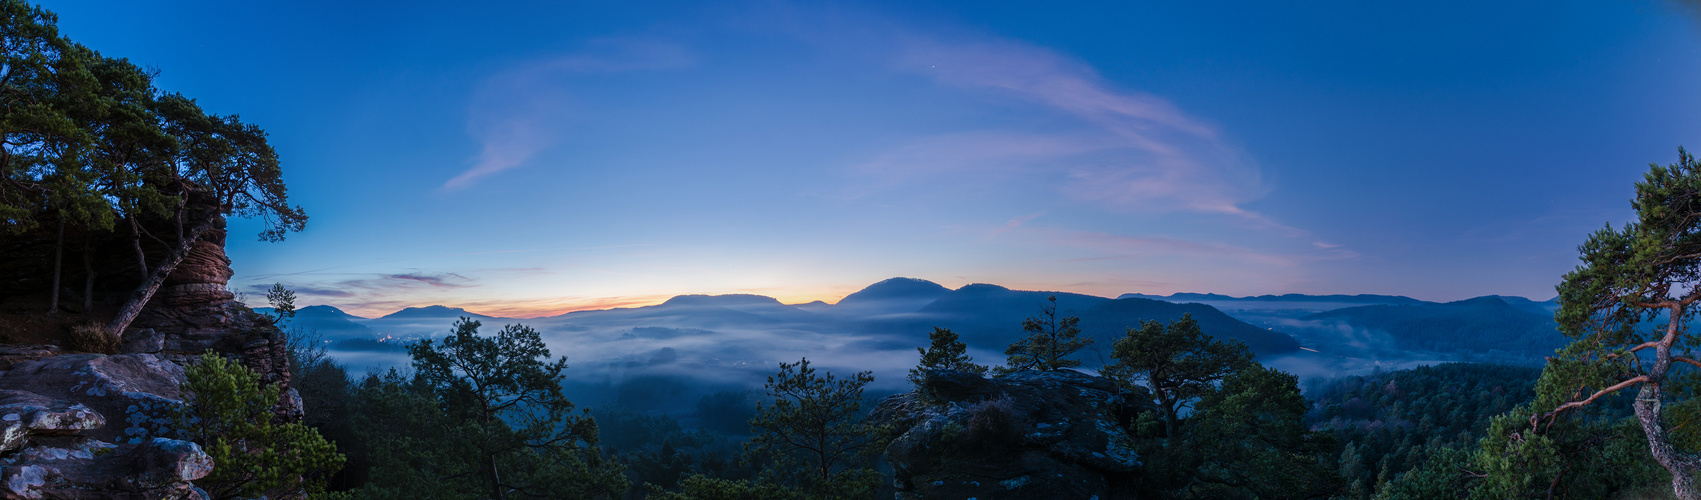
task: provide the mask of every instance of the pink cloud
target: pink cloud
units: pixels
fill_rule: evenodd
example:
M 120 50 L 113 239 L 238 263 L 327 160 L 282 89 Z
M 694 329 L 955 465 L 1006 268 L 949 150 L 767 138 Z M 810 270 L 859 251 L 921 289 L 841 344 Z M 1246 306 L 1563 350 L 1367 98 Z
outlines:
M 1068 196 L 1120 208 L 1159 211 L 1174 210 L 1226 214 L 1262 220 L 1240 206 L 1266 193 L 1258 167 L 1242 151 L 1227 142 L 1216 127 L 1186 113 L 1167 100 L 1146 93 L 1115 88 L 1089 66 L 1045 49 L 1007 40 L 977 39 L 949 42 L 921 36 L 902 36 L 893 63 L 898 70 L 924 75 L 943 86 L 987 92 L 1038 105 L 1078 119 L 1087 128 L 1069 132 L 968 132 L 924 139 L 861 166 L 862 170 L 937 173 L 974 168 L 977 172 L 1034 169 L 1062 172 L 1059 189 Z

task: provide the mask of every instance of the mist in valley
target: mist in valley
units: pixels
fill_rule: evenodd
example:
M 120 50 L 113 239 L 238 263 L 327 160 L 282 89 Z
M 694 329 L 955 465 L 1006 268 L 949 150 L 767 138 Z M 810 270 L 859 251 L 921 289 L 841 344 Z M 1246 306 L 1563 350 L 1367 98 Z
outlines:
M 580 406 L 623 409 L 674 418 L 691 427 L 703 423 L 705 407 L 744 412 L 760 399 L 763 384 L 781 363 L 807 358 L 816 368 L 844 377 L 863 370 L 876 377 L 867 388 L 871 398 L 910 390 L 905 374 L 913 367 L 932 327 L 950 328 L 961 335 L 976 363 L 1002 365 L 1005 347 L 1022 335 L 1021 319 L 1039 314 L 1048 297 L 1058 296 L 1059 316 L 1081 316 L 1083 332 L 1095 342 L 1075 356 L 1089 373 L 1108 363 L 1112 343 L 1143 321 L 1170 322 L 1184 314 L 1193 316 L 1210 336 L 1240 340 L 1252 346 L 1259 362 L 1300 377 L 1305 388 L 1329 379 L 1457 361 L 1540 365 L 1541 350 L 1508 350 L 1495 344 L 1494 329 L 1544 329 L 1543 302 L 1493 297 L 1443 304 L 1389 296 L 1284 296 L 1280 300 L 1183 294 L 1167 297 L 1125 295 L 1116 299 L 1075 294 L 1011 290 L 993 285 L 971 285 L 952 290 L 924 280 L 894 278 L 870 286 L 835 303 L 786 304 L 758 295 L 684 295 L 654 306 L 576 312 L 550 317 L 526 319 L 492 317 L 443 306 L 407 309 L 381 318 L 358 318 L 325 306 L 305 307 L 289 327 L 301 335 L 318 338 L 332 358 L 356 374 L 410 369 L 406 343 L 445 336 L 461 316 L 479 321 L 486 336 L 511 323 L 537 328 L 553 355 L 569 358 L 564 390 Z M 1401 331 L 1402 318 L 1449 326 L 1457 331 Z M 1518 324 L 1495 323 L 1491 313 L 1509 311 Z M 1439 335 L 1455 336 L 1459 341 L 1440 345 L 1422 340 Z M 1563 338 L 1551 328 L 1549 341 L 1557 345 Z

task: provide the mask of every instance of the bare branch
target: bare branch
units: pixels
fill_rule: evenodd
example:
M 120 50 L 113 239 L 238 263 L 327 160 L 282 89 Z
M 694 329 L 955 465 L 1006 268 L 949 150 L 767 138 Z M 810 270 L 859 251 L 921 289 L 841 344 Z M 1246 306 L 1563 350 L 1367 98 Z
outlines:
M 1551 422 L 1561 412 L 1591 404 L 1601 397 L 1634 385 L 1649 381 L 1649 377 L 1645 375 L 1639 375 L 1596 392 L 1584 400 L 1565 403 L 1551 411 L 1544 414 L 1532 416 L 1531 426 L 1535 428 L 1540 418 L 1546 418 Z

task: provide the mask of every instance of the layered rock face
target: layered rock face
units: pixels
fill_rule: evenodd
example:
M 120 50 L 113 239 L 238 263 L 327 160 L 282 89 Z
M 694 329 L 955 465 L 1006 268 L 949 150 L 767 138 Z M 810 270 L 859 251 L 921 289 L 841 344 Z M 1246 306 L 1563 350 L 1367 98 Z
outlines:
M 221 227 L 211 231 L 192 246 L 189 253 L 167 278 L 130 327 L 134 329 L 152 329 L 166 336 L 165 350 L 181 352 L 200 352 L 214 348 L 229 335 L 235 318 L 230 306 L 234 301 L 234 294 L 225 288 L 233 273 L 223 247 L 226 231 Z
M 9 499 L 202 499 L 208 496 L 191 483 L 213 471 L 213 461 L 196 443 L 170 438 L 174 435 L 172 409 L 183 403 L 178 388 L 185 378 L 181 367 L 152 354 L 117 355 L 77 354 L 46 357 L 19 362 L 0 375 L 0 494 Z
M 903 433 L 888 446 L 886 458 L 892 463 L 899 500 L 976 498 L 984 500 L 1045 498 L 1072 499 L 1138 498 L 1130 479 L 1143 464 L 1122 424 L 1140 411 L 1144 400 L 1119 389 L 1111 380 L 1070 370 L 1024 371 L 992 379 L 957 371 L 929 370 L 920 392 L 891 396 L 880 403 L 869 418 L 896 426 Z

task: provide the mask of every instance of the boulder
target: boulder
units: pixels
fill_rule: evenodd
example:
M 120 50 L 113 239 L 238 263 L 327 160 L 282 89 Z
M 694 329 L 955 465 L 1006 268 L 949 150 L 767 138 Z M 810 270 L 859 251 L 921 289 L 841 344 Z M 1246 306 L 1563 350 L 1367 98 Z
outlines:
M 102 427 L 106 424 L 104 417 L 83 404 L 49 398 L 35 393 L 11 390 L 0 390 L 0 453 L 21 448 L 30 435 L 67 435 Z
M 63 349 L 57 346 L 45 345 L 0 345 L 0 372 L 8 371 L 15 365 L 22 362 L 31 361 L 63 354 Z
M 974 374 L 947 370 L 929 370 L 917 392 L 888 397 L 879 404 L 869 418 L 897 427 L 901 434 L 888 446 L 886 458 L 892 465 L 898 498 L 977 498 L 981 499 L 1064 498 L 1129 498 L 1137 496 L 1129 477 L 1143 465 L 1124 424 L 1147 404 L 1143 398 L 1122 390 L 1111 380 L 1070 370 L 1024 371 L 989 379 Z
M 138 444 L 157 436 L 174 437 L 174 411 L 184 403 L 180 387 L 185 380 L 183 367 L 151 354 L 125 354 L 109 356 L 97 354 L 72 354 L 20 363 L 0 378 L 0 390 L 28 391 L 50 398 L 77 402 L 105 416 L 108 425 L 86 431 L 85 435 L 112 442 Z
M 150 328 L 132 330 L 122 337 L 119 353 L 128 354 L 145 353 L 152 354 L 158 354 L 164 347 L 164 335 Z
M 116 445 L 88 438 L 60 438 L 46 440 L 0 460 L 0 487 L 7 498 L 37 499 L 42 498 L 75 499 L 205 499 L 208 495 L 190 483 L 211 473 L 214 464 L 210 456 L 194 443 L 163 438 L 154 438 L 135 444 Z

